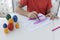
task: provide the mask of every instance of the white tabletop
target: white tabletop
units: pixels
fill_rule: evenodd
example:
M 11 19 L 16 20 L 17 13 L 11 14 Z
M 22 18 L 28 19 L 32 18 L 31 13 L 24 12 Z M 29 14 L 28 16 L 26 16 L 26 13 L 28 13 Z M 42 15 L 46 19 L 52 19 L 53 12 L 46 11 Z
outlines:
M 25 17 L 14 13 L 12 13 L 11 16 L 16 15 L 18 16 L 18 21 L 20 25 L 20 28 L 19 29 L 15 29 L 7 34 L 6 36 L 3 31 L 4 30 L 3 25 L 3 23 L 7 23 L 7 20 L 4 18 L 0 18 L 0 40 L 60 40 L 59 36 L 60 38 L 60 31 L 59 33 L 60 29 L 57 30 L 53 32 L 51 30 L 55 28 L 56 27 L 60 26 L 60 19 L 56 19 L 53 21 L 52 21 L 48 19 L 48 20 L 38 24 L 34 24 L 33 21 L 29 21 L 28 18 Z M 49 21 L 50 21 L 50 22 L 49 23 Z

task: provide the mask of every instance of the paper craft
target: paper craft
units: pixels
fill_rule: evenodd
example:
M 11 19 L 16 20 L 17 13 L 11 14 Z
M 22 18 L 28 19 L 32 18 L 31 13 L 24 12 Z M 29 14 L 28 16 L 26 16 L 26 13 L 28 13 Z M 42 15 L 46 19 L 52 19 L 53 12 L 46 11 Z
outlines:
M 48 18 L 46 18 L 42 20 L 38 20 L 33 24 L 37 24 L 46 20 Z
M 40 13 L 38 14 L 39 19 L 35 19 L 35 21 L 34 24 L 37 24 L 44 21 L 48 18 L 46 17 L 43 14 Z M 34 20 L 33 18 L 30 18 L 29 20 Z M 40 19 L 40 20 L 39 20 Z
M 52 30 L 53 31 L 54 31 L 60 28 L 60 26 L 57 27 Z

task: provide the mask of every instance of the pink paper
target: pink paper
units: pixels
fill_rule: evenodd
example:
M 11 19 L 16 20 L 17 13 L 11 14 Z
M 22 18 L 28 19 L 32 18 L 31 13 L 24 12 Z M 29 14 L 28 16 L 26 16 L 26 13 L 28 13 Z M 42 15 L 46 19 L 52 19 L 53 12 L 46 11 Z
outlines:
M 29 20 L 35 20 L 35 18 L 29 18 Z M 44 16 L 41 15 L 37 17 L 39 17 L 39 18 Z
M 33 24 L 37 24 L 46 20 L 48 18 L 46 18 L 42 20 L 38 20 Z
M 34 24 L 37 24 L 46 20 L 47 18 L 43 14 L 38 14 L 39 19 L 33 19 L 33 18 L 30 18 L 29 20 L 37 20 L 34 22 Z M 39 20 L 39 19 L 41 19 Z

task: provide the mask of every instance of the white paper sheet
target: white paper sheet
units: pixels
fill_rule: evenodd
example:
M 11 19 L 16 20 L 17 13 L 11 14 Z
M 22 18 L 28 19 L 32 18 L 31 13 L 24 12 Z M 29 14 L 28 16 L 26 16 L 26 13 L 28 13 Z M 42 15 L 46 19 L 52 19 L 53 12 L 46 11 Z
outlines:
M 44 27 L 46 26 L 44 25 L 47 25 L 53 22 L 52 21 L 52 20 L 49 19 L 51 18 L 46 18 L 48 19 L 44 21 L 37 24 L 35 24 L 33 23 L 37 20 L 27 20 L 30 19 L 24 16 L 21 16 L 20 20 L 24 30 L 27 31 L 33 31 L 39 28 Z

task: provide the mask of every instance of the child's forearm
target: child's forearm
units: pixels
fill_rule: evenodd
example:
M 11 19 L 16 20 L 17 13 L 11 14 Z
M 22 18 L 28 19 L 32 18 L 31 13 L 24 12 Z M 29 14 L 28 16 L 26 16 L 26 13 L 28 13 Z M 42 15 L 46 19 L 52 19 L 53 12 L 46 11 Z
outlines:
M 28 12 L 23 10 L 21 7 L 17 6 L 16 11 L 16 12 L 20 14 L 28 17 Z

